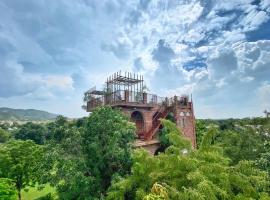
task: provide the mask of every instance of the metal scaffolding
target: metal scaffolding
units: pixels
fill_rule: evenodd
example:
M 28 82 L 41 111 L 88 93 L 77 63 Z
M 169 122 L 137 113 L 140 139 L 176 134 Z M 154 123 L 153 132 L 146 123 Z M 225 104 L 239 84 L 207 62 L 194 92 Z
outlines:
M 133 73 L 128 72 L 122 73 L 119 71 L 108 77 L 106 83 L 106 88 L 108 93 L 113 93 L 117 91 L 125 91 L 136 92 L 140 92 L 142 93 L 144 89 L 144 82 L 143 77 L 144 76 Z

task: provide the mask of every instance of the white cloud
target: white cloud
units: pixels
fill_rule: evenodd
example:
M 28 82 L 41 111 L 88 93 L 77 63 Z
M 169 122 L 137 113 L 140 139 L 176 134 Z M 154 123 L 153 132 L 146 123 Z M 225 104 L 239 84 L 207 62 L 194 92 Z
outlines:
M 270 0 L 262 0 L 260 3 L 262 9 L 264 9 L 268 12 L 270 12 Z
M 203 1 L 196 0 L 182 1 L 125 1 L 119 0 L 109 1 L 84 1 L 72 2 L 60 1 L 47 3 L 28 0 L 27 7 L 19 1 L 14 0 L 0 3 L 0 27 L 0 56 L 1 63 L 0 86 L 0 96 L 12 98 L 19 95 L 29 99 L 56 99 L 60 96 L 65 100 L 69 97 L 81 97 L 83 90 L 95 84 L 101 87 L 106 77 L 117 70 L 137 70 L 144 75 L 149 87 L 158 93 L 170 95 L 193 92 L 199 117 L 223 117 L 232 115 L 237 116 L 244 116 L 256 111 L 254 102 L 256 94 L 267 94 L 267 88 L 262 82 L 269 80 L 270 48 L 270 41 L 247 42 L 246 32 L 259 30 L 262 24 L 269 20 L 269 0 L 263 0 L 256 5 L 253 0 L 245 0 Z M 160 41 L 164 41 L 164 46 L 157 51 Z M 133 67 L 137 58 L 137 68 Z M 243 109 L 238 108 L 240 101 Z M 245 111 L 244 106 L 252 109 Z
M 263 82 L 259 88 L 258 87 L 257 92 L 260 102 L 258 102 L 261 109 L 263 110 L 264 109 L 268 109 L 269 111 L 270 107 L 270 83 L 268 82 Z
M 59 75 L 44 75 L 36 73 L 29 73 L 25 72 L 23 66 L 19 64 L 12 61 L 1 62 L 0 85 L 0 97 L 9 97 L 13 96 L 26 95 L 30 96 L 44 99 L 46 95 L 50 98 L 52 97 L 54 92 L 57 92 L 58 96 L 60 94 L 59 92 L 69 91 L 69 92 L 73 90 L 73 81 L 71 77 L 66 75 L 67 76 Z
M 51 75 L 43 77 L 43 80 L 47 87 L 52 88 L 56 88 L 62 90 L 72 90 L 74 89 L 72 85 L 73 85 L 73 80 L 70 76 L 66 76 L 60 75 L 61 76 L 54 75 Z
M 258 11 L 255 9 L 253 10 L 247 14 L 247 15 L 243 20 L 241 24 L 244 26 L 244 31 L 251 31 L 257 29 L 258 27 L 269 19 L 269 17 L 266 12 L 262 11 Z

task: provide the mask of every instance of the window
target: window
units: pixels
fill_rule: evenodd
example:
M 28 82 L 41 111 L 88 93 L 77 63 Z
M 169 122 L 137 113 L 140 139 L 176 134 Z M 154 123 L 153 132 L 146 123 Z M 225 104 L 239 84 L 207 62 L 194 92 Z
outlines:
M 182 118 L 180 121 L 180 125 L 183 129 L 185 126 L 185 118 Z

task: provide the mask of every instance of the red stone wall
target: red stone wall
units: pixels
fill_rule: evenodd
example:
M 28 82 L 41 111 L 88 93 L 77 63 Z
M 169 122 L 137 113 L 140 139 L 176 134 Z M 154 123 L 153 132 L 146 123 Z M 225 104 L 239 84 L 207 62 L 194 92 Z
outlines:
M 157 109 L 156 108 L 150 109 L 140 108 L 136 108 L 136 109 L 128 107 L 129 108 L 123 108 L 121 109 L 124 114 L 130 118 L 132 113 L 135 111 L 137 111 L 141 113 L 143 117 L 144 129 L 145 132 L 148 132 L 152 127 L 152 118 L 154 114 L 155 114 Z
M 174 111 L 174 118 L 175 116 L 177 126 L 181 129 L 184 135 L 185 136 L 190 139 L 194 148 L 196 147 L 196 143 L 195 124 L 195 119 L 192 102 L 188 102 L 188 104 L 187 105 L 183 105 L 179 104 L 175 106 Z
M 176 122 L 177 126 L 183 131 L 184 136 L 185 136 L 190 139 L 194 148 L 196 147 L 196 143 L 195 124 L 195 120 L 192 102 L 189 102 L 185 105 L 183 105 L 178 102 L 173 107 L 173 112 Z M 121 109 L 123 113 L 124 113 L 130 118 L 132 113 L 135 111 L 139 111 L 142 115 L 143 117 L 144 131 L 145 133 L 149 131 L 152 127 L 153 121 L 153 115 L 158 111 L 158 107 L 151 108 L 140 108 L 126 107 L 122 107 Z M 137 133 L 139 134 L 140 131 L 138 129 Z

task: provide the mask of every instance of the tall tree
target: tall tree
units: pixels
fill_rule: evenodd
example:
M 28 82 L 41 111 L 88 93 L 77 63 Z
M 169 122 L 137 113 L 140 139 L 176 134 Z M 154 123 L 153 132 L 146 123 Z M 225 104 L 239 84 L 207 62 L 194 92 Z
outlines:
M 100 194 L 105 194 L 107 189 L 110 185 L 113 177 L 116 173 L 120 175 L 124 175 L 128 173 L 130 169 L 131 165 L 131 151 L 134 139 L 135 134 L 135 127 L 133 123 L 129 122 L 127 118 L 118 110 L 113 109 L 110 107 L 100 107 L 91 114 L 86 123 L 85 128 L 83 132 L 83 150 L 86 156 L 86 163 L 92 176 L 94 177 L 96 189 Z
M 66 138 L 65 134 L 65 130 L 72 126 L 71 125 L 68 121 L 66 117 L 59 115 L 61 116 L 57 116 L 56 120 L 53 122 L 48 123 L 46 126 L 48 130 L 48 134 L 46 135 L 46 139 L 50 140 L 50 139 L 56 142 L 60 143 L 62 139 Z
M 48 169 L 46 173 L 43 174 L 42 179 L 46 182 L 50 182 L 50 184 L 56 188 L 58 195 L 59 199 L 62 200 L 70 199 L 83 200 L 91 199 L 91 194 L 95 192 L 94 187 L 93 178 L 88 170 L 87 166 L 85 162 L 85 156 L 82 150 L 82 140 L 81 133 L 76 127 L 62 126 L 61 129 L 65 133 L 60 133 L 58 128 L 57 133 L 61 134 L 61 141 L 58 141 L 60 138 L 58 137 L 49 141 L 46 146 L 47 149 L 45 158 L 46 168 Z M 54 168 L 50 169 L 53 164 Z
M 54 165 L 53 173 L 49 173 L 49 178 L 52 185 L 56 187 L 58 193 L 59 199 L 93 200 L 102 198 L 110 184 L 114 176 L 127 174 L 130 170 L 131 164 L 131 151 L 135 128 L 134 124 L 129 122 L 125 116 L 120 111 L 107 107 L 100 107 L 93 112 L 90 116 L 85 119 L 77 127 L 77 123 L 72 125 L 64 120 L 60 121 L 56 120 L 55 125 L 51 123 L 49 129 L 53 130 L 52 138 L 48 145 L 47 157 L 48 163 L 52 162 Z
M 34 186 L 38 180 L 36 179 L 39 177 L 42 158 L 43 152 L 43 148 L 30 140 L 23 141 L 19 140 L 14 140 L 16 141 L 11 141 L 5 144 L 0 146 L 0 177 L 8 178 L 11 179 L 15 186 L 18 193 L 18 199 L 21 200 L 21 190 L 28 186 Z

